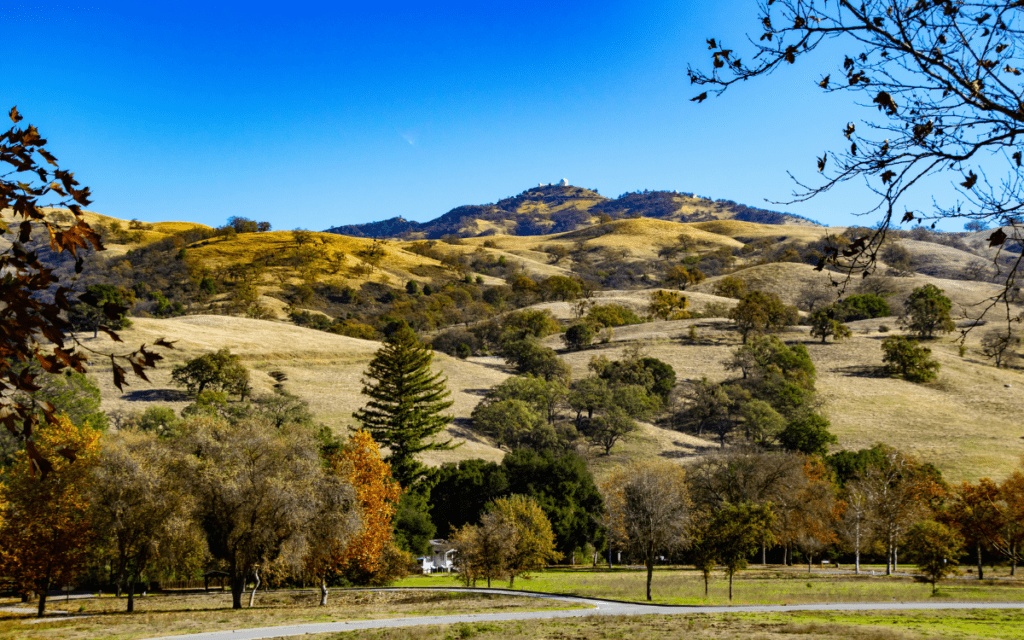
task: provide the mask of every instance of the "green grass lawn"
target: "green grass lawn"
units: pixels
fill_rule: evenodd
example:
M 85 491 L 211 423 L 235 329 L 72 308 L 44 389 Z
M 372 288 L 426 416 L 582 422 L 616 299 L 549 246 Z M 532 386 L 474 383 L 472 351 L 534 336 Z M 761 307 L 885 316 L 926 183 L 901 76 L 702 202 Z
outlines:
M 470 638 L 477 640 L 506 640 L 510 638 L 528 638 L 536 640 L 691 640 L 749 638 L 756 640 L 782 640 L 796 638 L 811 640 L 907 640 L 923 638 L 954 638 L 958 640 L 1018 640 L 1024 625 L 1024 611 L 977 610 L 973 611 L 955 611 L 834 614 L 815 612 L 799 612 L 780 614 L 741 614 L 654 616 L 630 616 L 553 620 L 540 620 L 497 623 L 475 623 L 356 631 L 315 635 L 313 640 L 448 640 Z
M 737 574 L 734 580 L 734 604 L 792 604 L 830 602 L 909 602 L 942 600 L 959 601 L 1024 601 L 1024 581 L 979 581 L 967 579 L 949 580 L 941 583 L 938 593 L 933 597 L 931 586 L 905 577 L 830 575 L 819 571 L 808 574 L 805 569 L 780 567 L 776 569 L 751 569 Z M 621 600 L 644 601 L 646 574 L 640 570 L 602 568 L 598 569 L 551 569 L 515 579 L 515 589 Z M 708 597 L 704 597 L 704 583 L 701 574 L 691 568 L 660 568 L 655 571 L 652 584 L 653 603 L 691 605 L 697 604 L 728 605 L 728 580 L 723 572 L 715 572 L 710 581 Z M 394 586 L 462 586 L 455 576 L 434 575 L 409 577 Z M 507 582 L 494 582 L 493 588 L 507 588 Z

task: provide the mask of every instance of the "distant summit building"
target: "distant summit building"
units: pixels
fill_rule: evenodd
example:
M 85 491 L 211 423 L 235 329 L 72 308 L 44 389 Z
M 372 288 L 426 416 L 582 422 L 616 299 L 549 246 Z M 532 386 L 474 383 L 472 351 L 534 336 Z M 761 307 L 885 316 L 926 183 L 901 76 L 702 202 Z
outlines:
M 542 183 L 538 183 L 538 187 L 556 186 L 565 187 L 569 186 L 567 179 L 563 178 L 560 182 L 556 183 L 547 183 L 549 184 Z

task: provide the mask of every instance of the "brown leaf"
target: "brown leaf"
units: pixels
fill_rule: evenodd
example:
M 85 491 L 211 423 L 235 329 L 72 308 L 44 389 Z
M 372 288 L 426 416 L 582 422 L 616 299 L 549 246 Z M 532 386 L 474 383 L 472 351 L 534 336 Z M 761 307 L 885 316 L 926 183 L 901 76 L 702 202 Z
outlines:
M 827 89 L 828 87 L 829 82 L 830 78 L 830 75 L 826 75 L 823 79 L 819 84 L 819 87 L 823 89 Z
M 19 113 L 16 106 L 15 106 L 10 109 L 9 115 L 10 119 L 15 123 L 19 122 L 24 119 Z
M 707 92 L 703 92 L 703 93 L 691 99 L 690 100 L 690 101 L 700 103 L 707 99 L 708 95 Z
M 708 45 L 708 49 L 711 50 L 717 48 L 717 44 L 715 38 L 711 38 L 706 40 L 706 41 Z
M 1021 168 L 1022 155 L 1021 151 L 1018 151 L 1011 155 L 1015 161 L 1017 166 Z
M 887 184 L 892 178 L 896 176 L 895 172 L 891 170 L 888 170 L 881 175 L 883 184 Z
M 159 338 L 154 344 L 158 346 L 171 349 L 175 349 L 174 344 L 177 341 L 168 341 L 164 338 Z
M 118 342 L 123 342 L 118 334 L 105 325 L 97 325 L 97 329 L 103 332 L 109 336 L 113 341 Z
M 913 212 L 909 211 L 906 211 L 901 221 L 903 223 L 905 223 L 910 222 L 914 220 L 914 216 Z
M 796 46 L 790 44 L 787 48 L 784 54 L 784 58 L 788 63 L 793 64 L 795 63 Z
M 125 370 L 116 364 L 113 356 L 111 356 L 111 361 L 113 372 L 114 384 L 123 394 L 123 386 L 125 383 Z
M 817 160 L 818 171 L 821 172 L 824 170 L 827 160 L 827 151 L 826 154 L 819 158 Z
M 967 178 L 964 182 L 960 183 L 965 189 L 970 189 L 974 186 L 977 181 L 978 177 L 973 171 L 969 171 Z
M 1006 233 L 1000 228 L 992 233 L 988 239 L 989 243 L 989 247 L 993 247 L 1001 245 L 1006 241 L 1008 237 Z

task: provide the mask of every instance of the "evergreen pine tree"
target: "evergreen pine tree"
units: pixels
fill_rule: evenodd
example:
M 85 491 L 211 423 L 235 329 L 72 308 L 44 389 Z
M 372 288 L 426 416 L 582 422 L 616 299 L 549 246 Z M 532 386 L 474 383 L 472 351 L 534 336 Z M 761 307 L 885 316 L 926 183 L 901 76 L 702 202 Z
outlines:
M 442 373 L 431 373 L 432 351 L 420 343 L 415 333 L 407 326 L 399 329 L 386 339 L 365 372 L 363 393 L 371 398 L 365 407 L 353 415 L 380 445 L 388 448 L 390 452 L 385 460 L 391 464 L 393 476 L 406 491 L 429 490 L 429 484 L 422 486 L 429 473 L 425 467 L 415 459 L 415 455 L 425 451 L 454 449 L 450 439 L 442 442 L 433 441 L 432 437 L 441 432 L 453 417 L 442 413 L 453 404 Z

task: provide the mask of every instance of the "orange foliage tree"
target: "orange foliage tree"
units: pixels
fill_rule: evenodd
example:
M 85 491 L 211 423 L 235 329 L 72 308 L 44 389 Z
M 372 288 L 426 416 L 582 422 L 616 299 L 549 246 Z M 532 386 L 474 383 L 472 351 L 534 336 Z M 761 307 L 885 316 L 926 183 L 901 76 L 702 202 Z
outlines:
M 87 488 L 99 448 L 100 433 L 88 426 L 76 427 L 65 415 L 35 431 L 35 441 L 38 453 L 51 462 L 52 470 L 43 478 L 29 461 L 29 453 L 20 451 L 6 478 L 6 483 L 0 490 L 0 502 L 6 506 L 3 521 L 0 525 L 0 573 L 13 580 L 16 588 L 26 594 L 36 590 L 39 595 L 38 616 L 45 614 L 46 594 L 51 587 L 71 582 L 84 565 L 89 547 L 94 536 L 88 514 Z
M 307 570 L 319 578 L 321 590 L 321 605 L 326 605 L 327 593 L 327 573 L 340 572 L 352 583 L 371 584 L 388 581 L 390 572 L 386 570 L 390 559 L 398 557 L 392 541 L 392 520 L 403 490 L 392 477 L 390 465 L 382 459 L 379 447 L 368 432 L 360 430 L 350 436 L 341 452 L 331 457 L 330 466 L 334 472 L 345 476 L 355 489 L 360 508 L 361 532 L 344 545 L 335 544 L 328 548 L 314 549 L 307 557 Z

